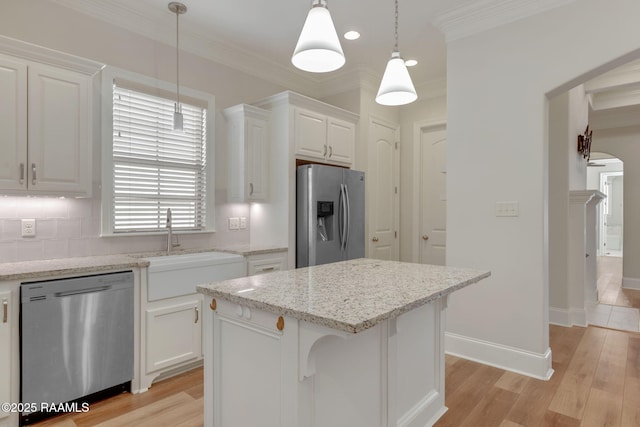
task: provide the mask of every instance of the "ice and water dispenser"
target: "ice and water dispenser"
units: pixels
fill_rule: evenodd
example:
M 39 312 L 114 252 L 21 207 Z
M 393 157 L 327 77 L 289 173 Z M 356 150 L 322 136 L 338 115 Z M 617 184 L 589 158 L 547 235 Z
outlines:
M 330 201 L 317 201 L 317 221 L 318 241 L 328 241 L 333 240 L 333 231 L 334 209 L 334 203 Z

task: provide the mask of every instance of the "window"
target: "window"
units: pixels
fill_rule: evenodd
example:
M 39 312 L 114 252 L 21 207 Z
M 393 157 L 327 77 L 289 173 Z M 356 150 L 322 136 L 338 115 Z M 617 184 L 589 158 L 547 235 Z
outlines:
M 156 87 L 148 87 L 121 79 L 113 79 L 111 113 L 112 130 L 109 156 L 112 164 L 104 163 L 110 170 L 103 172 L 103 184 L 109 179 L 108 191 L 103 191 L 103 205 L 112 205 L 103 208 L 103 234 L 147 233 L 165 230 L 167 209 L 171 208 L 173 228 L 177 231 L 206 231 L 212 222 L 207 208 L 212 207 L 207 196 L 208 169 L 207 162 L 207 104 L 187 97 L 182 104 L 184 120 L 184 132 L 175 132 L 172 128 L 175 99 L 173 95 Z M 104 214 L 110 216 L 104 221 Z

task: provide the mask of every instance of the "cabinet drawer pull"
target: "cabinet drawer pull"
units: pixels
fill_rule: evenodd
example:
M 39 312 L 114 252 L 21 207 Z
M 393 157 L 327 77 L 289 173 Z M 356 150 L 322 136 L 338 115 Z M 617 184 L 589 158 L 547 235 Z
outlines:
M 327 144 L 324 144 L 324 150 L 323 157 L 326 157 L 327 153 Z
M 265 267 L 261 269 L 263 270 L 260 271 L 266 272 L 275 270 L 275 267 L 273 266 L 269 267 Z
M 19 182 L 21 185 L 24 184 L 25 172 L 25 165 L 24 163 L 20 163 L 20 177 Z
M 332 156 L 332 146 L 329 146 L 329 158 L 333 157 Z
M 250 196 L 253 195 L 254 191 L 254 188 L 253 183 L 251 183 L 249 184 L 250 188 L 250 192 L 249 194 Z
M 7 298 L 3 298 L 3 323 L 7 323 L 8 321 L 8 300 Z
M 36 164 L 34 163 L 32 163 L 32 184 L 35 185 L 36 185 L 37 179 L 37 175 Z
M 199 319 L 199 310 L 197 306 L 194 307 L 195 313 L 195 319 L 194 323 L 198 323 Z

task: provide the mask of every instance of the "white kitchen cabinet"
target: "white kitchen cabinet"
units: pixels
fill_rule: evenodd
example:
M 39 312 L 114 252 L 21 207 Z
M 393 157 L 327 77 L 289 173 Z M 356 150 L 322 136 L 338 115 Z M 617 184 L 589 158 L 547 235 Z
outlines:
M 198 294 L 185 297 L 171 299 L 149 304 L 146 310 L 146 374 L 150 373 L 190 361 L 196 361 L 202 359 L 202 337 L 201 326 L 202 296 Z
M 92 76 L 100 70 L 101 66 L 85 60 L 35 47 L 26 49 L 21 46 L 19 54 L 24 52 L 25 58 L 0 54 L 0 88 L 5 96 L 0 102 L 3 113 L 0 117 L 0 133 L 3 142 L 0 147 L 0 193 L 11 194 L 66 196 L 90 196 L 92 173 L 92 125 L 94 117 L 92 106 L 93 81 Z M 44 64 L 31 59 L 49 58 L 48 63 L 60 63 L 65 68 Z M 7 42 L 0 39 L 0 51 Z M 73 68 L 78 60 L 78 72 Z M 19 48 L 12 45 L 12 52 Z
M 228 200 L 232 202 L 265 201 L 268 195 L 269 181 L 269 135 L 268 124 L 270 112 L 250 105 L 242 104 L 223 110 L 228 124 Z
M 326 163 L 350 166 L 353 162 L 355 149 L 355 124 L 302 108 L 296 108 L 294 121 L 295 143 L 295 151 L 297 158 L 320 161 Z
M 3 380 L 0 383 L 0 402 L 12 402 L 11 395 L 11 379 L 12 375 L 11 368 L 11 349 L 12 351 L 11 332 L 12 324 L 11 319 L 12 303 L 11 292 L 6 290 L 0 290 L 0 376 Z M 0 411 L 0 420 L 9 416 L 10 412 Z
M 287 251 L 283 251 L 279 252 L 272 252 L 268 253 L 251 255 L 247 256 L 247 275 L 249 276 L 277 271 L 286 270 L 288 269 L 287 264 Z

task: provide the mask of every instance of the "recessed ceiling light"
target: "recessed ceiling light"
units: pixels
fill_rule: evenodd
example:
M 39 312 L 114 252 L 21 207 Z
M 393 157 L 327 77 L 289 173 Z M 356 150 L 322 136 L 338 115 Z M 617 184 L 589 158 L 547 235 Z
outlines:
M 418 61 L 414 59 L 410 59 L 405 61 L 405 65 L 408 67 L 411 67 L 417 65 Z
M 355 40 L 359 38 L 360 37 L 360 33 L 352 30 L 353 31 L 349 31 L 344 34 L 344 38 L 348 40 Z

